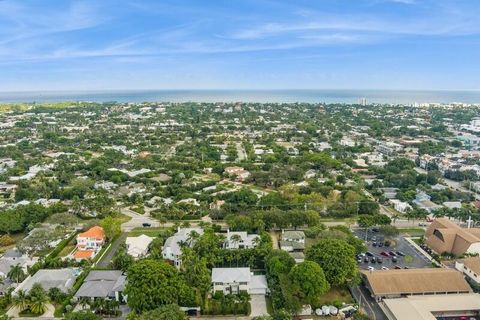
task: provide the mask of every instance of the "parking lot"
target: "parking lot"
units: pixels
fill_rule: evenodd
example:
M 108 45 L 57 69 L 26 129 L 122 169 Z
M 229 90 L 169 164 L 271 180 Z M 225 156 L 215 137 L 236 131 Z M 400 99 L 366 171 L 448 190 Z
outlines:
M 400 234 L 400 235 L 392 238 L 389 246 L 385 246 L 389 241 L 379 232 L 369 231 L 366 243 L 368 252 L 367 257 L 362 257 L 359 263 L 359 268 L 367 270 L 372 267 L 378 270 L 383 267 L 391 269 L 400 268 L 420 268 L 431 267 L 431 263 L 425 256 L 420 253 L 405 239 L 405 235 Z M 353 231 L 361 239 L 365 239 L 365 229 L 358 229 Z M 379 257 L 382 262 L 378 263 Z

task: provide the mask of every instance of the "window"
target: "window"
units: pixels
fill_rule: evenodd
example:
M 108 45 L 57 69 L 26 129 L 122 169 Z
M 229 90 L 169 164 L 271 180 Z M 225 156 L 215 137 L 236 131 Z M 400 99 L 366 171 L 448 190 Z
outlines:
M 434 235 L 438 238 L 443 242 L 444 242 L 444 240 L 443 236 L 439 230 L 437 229 L 435 229 L 433 233 L 433 235 Z

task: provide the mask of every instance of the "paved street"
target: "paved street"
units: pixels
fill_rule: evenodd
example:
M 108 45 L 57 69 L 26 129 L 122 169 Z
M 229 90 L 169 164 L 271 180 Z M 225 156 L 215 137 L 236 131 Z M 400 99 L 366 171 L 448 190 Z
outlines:
M 141 215 L 127 208 L 122 208 L 121 213 L 127 216 L 131 217 L 131 220 L 122 224 L 121 228 L 123 232 L 128 232 L 135 228 L 142 228 L 144 223 L 148 223 L 153 227 L 159 227 L 160 225 L 159 221 L 156 220 L 147 215 Z
M 355 299 L 359 305 L 361 310 L 371 318 L 374 320 L 387 320 L 387 318 L 381 309 L 375 301 L 370 295 L 367 290 L 363 285 L 358 286 L 354 286 L 349 288 L 352 295 Z
M 103 268 L 108 267 L 120 245 L 125 242 L 125 240 L 128 234 L 124 232 L 119 236 L 111 246 L 109 249 L 97 263 L 97 266 Z

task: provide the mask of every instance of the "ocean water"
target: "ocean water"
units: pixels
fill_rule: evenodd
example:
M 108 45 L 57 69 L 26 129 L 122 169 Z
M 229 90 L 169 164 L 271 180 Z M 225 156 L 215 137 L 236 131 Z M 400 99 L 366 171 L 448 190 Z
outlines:
M 357 103 L 364 97 L 368 103 L 410 104 L 415 103 L 450 103 L 454 102 L 473 103 L 480 103 L 480 91 L 437 91 L 355 90 L 124 90 L 120 91 L 98 91 L 16 92 L 0 92 L 0 102 L 8 103 L 31 102 L 84 101 L 104 102 L 108 101 L 127 102 L 186 102 L 190 101 L 201 102 L 279 102 L 291 103 L 296 102 L 321 103 Z

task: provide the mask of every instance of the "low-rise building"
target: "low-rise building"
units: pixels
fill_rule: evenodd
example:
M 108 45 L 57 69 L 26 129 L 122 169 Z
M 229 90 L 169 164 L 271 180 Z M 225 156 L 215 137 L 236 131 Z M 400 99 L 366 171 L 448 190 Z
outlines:
M 194 232 L 198 235 L 203 235 L 203 229 L 199 228 L 179 228 L 177 233 L 167 239 L 162 249 L 162 254 L 163 258 L 167 260 L 172 261 L 175 267 L 180 268 L 181 264 L 181 257 L 182 251 L 180 246 L 182 243 L 191 246 L 193 245 L 195 239 L 191 236 Z
M 456 256 L 460 256 L 466 253 L 476 254 L 480 253 L 480 228 L 463 228 L 446 218 L 437 218 L 428 227 L 425 234 L 425 243 L 438 254 L 446 253 L 450 253 Z
M 383 309 L 389 319 L 402 320 L 426 320 L 449 319 L 477 319 L 480 312 L 480 294 L 474 293 L 468 293 L 465 294 L 431 295 L 413 296 L 409 296 L 405 298 L 391 299 L 387 299 L 383 300 Z
M 68 268 L 62 269 L 43 269 L 39 270 L 32 276 L 30 276 L 26 279 L 15 289 L 14 294 L 21 290 L 26 293 L 29 292 L 33 285 L 37 283 L 41 285 L 43 289 L 47 291 L 52 288 L 57 288 L 64 293 L 68 293 L 73 286 L 77 277 L 79 273 L 76 269 Z
M 287 252 L 296 252 L 303 251 L 305 248 L 305 235 L 303 231 L 296 231 L 298 230 L 288 231 L 282 230 L 281 239 L 279 242 L 280 249 Z
M 390 298 L 398 298 L 412 295 L 443 294 L 471 293 L 472 289 L 464 279 L 463 274 L 454 269 L 438 268 L 423 268 L 419 269 L 399 269 L 366 271 L 362 271 L 362 275 L 364 282 L 372 297 L 379 301 Z
M 254 248 L 257 244 L 261 236 L 254 234 L 247 234 L 247 232 L 232 232 L 228 229 L 226 239 L 224 243 L 224 249 L 249 249 Z
M 406 202 L 401 201 L 397 199 L 392 199 L 388 201 L 394 206 L 394 209 L 402 213 L 404 213 L 408 210 L 413 208 Z
M 76 239 L 77 243 L 76 246 L 76 250 L 74 254 L 74 258 L 78 261 L 85 259 L 90 259 L 94 257 L 101 249 L 105 242 L 105 233 L 102 227 L 98 226 L 95 226 L 84 232 L 77 235 Z
M 146 256 L 148 253 L 149 246 L 151 242 L 155 239 L 146 235 L 143 234 L 136 237 L 127 237 L 125 242 L 127 251 L 128 254 L 133 257 L 137 259 Z
M 476 256 L 477 257 L 469 257 L 459 260 L 458 259 L 455 263 L 455 268 L 461 272 L 473 283 L 480 285 L 480 257 Z
M 84 298 L 93 299 L 99 298 L 124 302 L 123 291 L 125 290 L 126 278 L 122 271 L 116 270 L 92 270 L 85 279 L 82 285 L 76 293 L 74 297 L 78 299 Z
M 230 294 L 237 294 L 241 291 L 247 292 L 250 294 L 268 294 L 268 287 L 265 275 L 253 275 L 250 270 L 250 268 L 212 268 L 212 276 L 213 292 L 222 291 L 225 295 Z

